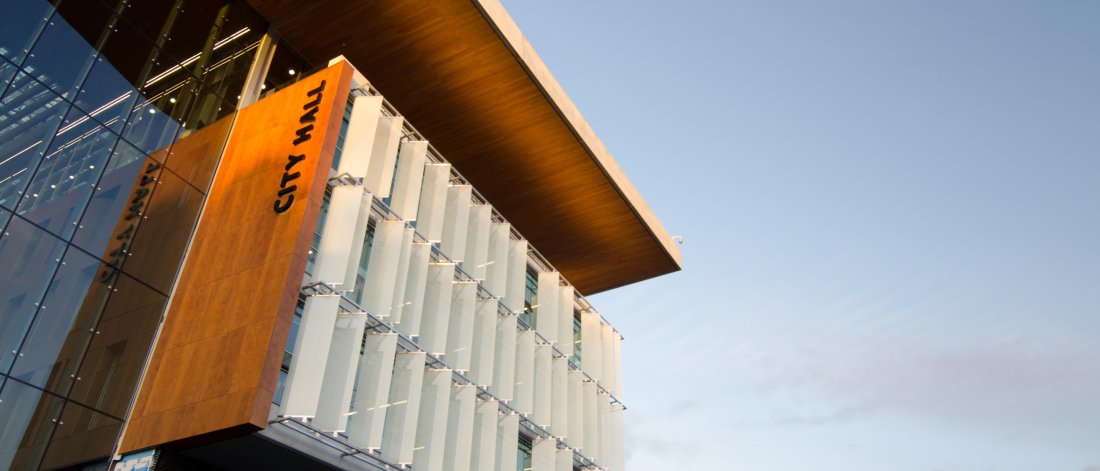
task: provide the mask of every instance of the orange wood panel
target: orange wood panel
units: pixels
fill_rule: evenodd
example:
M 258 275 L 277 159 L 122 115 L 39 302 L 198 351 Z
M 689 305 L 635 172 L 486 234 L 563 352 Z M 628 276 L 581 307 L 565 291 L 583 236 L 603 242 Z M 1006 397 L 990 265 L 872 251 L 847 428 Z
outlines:
M 239 111 L 180 277 L 121 446 L 123 452 L 184 440 L 258 430 L 265 427 L 292 318 L 335 147 L 345 103 L 350 90 L 352 69 L 343 61 Z M 310 123 L 309 139 L 295 143 L 301 129 Z M 294 199 L 285 212 L 276 212 L 276 207 L 285 206 L 291 194 Z M 305 160 L 289 159 L 303 154 Z

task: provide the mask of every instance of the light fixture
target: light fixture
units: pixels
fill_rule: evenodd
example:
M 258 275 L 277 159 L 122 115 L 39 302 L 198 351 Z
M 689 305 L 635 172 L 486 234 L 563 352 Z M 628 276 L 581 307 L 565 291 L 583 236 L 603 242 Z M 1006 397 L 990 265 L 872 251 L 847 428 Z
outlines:
M 289 75 L 295 75 L 296 73 L 297 72 L 293 69 L 289 69 L 288 72 Z

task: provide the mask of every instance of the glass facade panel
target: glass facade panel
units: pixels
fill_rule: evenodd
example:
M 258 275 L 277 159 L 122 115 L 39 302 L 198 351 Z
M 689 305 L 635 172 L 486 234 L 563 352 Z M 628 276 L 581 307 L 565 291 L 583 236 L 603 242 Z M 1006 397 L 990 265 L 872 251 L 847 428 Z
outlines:
M 118 70 L 107 57 L 100 56 L 96 60 L 83 85 L 76 96 L 75 105 L 95 120 L 104 125 L 115 132 L 120 132 L 137 99 L 138 94 L 130 83 Z M 112 40 L 107 46 L 115 44 Z
M 34 316 L 38 313 L 42 297 L 59 263 L 66 246 L 64 242 L 18 217 L 13 217 L 0 237 L 0 259 L 5 261 L 6 268 L 0 271 L 0 312 L 4 313 L 0 318 L 0 372 L 7 372 L 15 358 L 20 355 L 19 348 Z
M 140 184 L 143 171 L 159 164 L 125 141 L 120 141 L 114 150 L 102 176 L 99 181 L 73 237 L 72 242 L 88 252 L 106 259 L 110 258 L 106 252 L 109 245 L 115 248 L 110 242 L 119 235 L 118 220 L 130 216 L 129 209 L 133 195 L 135 182 Z M 133 203 L 139 212 L 145 205 L 144 200 L 139 200 L 140 205 Z
M 85 296 L 89 292 L 100 265 L 99 261 L 81 251 L 70 248 L 63 259 L 27 335 L 20 348 L 20 353 L 9 375 L 24 382 L 64 396 L 70 388 L 79 367 L 80 356 L 89 339 L 94 335 L 95 319 L 82 306 Z
M 179 221 L 197 221 L 204 195 L 168 169 L 159 169 L 156 173 L 157 181 L 147 199 L 148 203 L 143 210 L 140 223 L 134 223 L 127 256 L 122 267 L 123 272 L 142 280 L 161 292 L 168 293 L 171 289 L 179 264 L 172 262 L 182 259 L 192 231 L 191 225 L 180 225 Z M 117 234 L 126 235 L 132 226 L 120 224 Z M 143 176 L 152 174 L 144 172 Z
M 0 96 L 5 91 L 18 70 L 15 64 L 11 63 L 4 57 L 0 56 Z
M 0 469 L 22 470 L 27 469 L 37 469 L 55 426 L 60 417 L 64 401 L 57 397 L 3 376 L 6 380 L 0 393 L 0 415 L 4 420 L 4 427 L 0 429 Z
M 167 297 L 125 274 L 119 276 L 110 290 L 96 286 L 93 292 L 107 294 L 104 303 L 104 296 L 88 297 L 85 303 L 86 309 L 93 309 L 97 318 L 95 334 L 83 355 L 83 360 L 77 375 L 81 380 L 74 384 L 69 398 L 108 414 L 119 417 L 124 416 L 139 377 Z
M 518 448 L 517 471 L 529 471 L 533 468 L 532 461 L 532 443 L 530 439 L 521 435 L 518 441 Z
M 0 101 L 0 205 L 12 210 L 16 207 L 24 191 L 69 108 L 68 103 L 25 73 L 20 73 Z
M 118 136 L 74 108 L 62 122 L 62 126 L 34 175 L 17 210 L 17 214 L 63 238 L 71 236 L 94 188 L 96 182 L 118 140 Z
M 4 228 L 7 224 L 11 216 L 11 212 L 8 211 L 0 207 L 0 228 Z
M 53 7 L 46 2 L 39 0 L 6 0 L 5 5 L 5 14 L 0 16 L 0 55 L 16 63 L 20 63 L 29 51 L 34 41 L 53 13 Z
M 63 467 L 100 462 L 102 466 L 106 466 L 106 458 L 114 451 L 115 439 L 120 430 L 122 423 L 119 419 L 76 404 L 72 402 L 66 402 L 59 421 L 51 437 L 40 465 L 40 469 L 58 469 Z M 85 471 L 90 471 L 97 468 L 80 467 Z
M 90 44 L 60 15 L 54 15 L 24 61 L 22 68 L 36 77 L 56 93 L 67 99 L 72 98 L 78 85 L 82 83 L 97 54 Z
M 167 146 L 175 140 L 180 130 L 180 123 L 166 113 L 165 109 L 176 109 L 184 107 L 176 103 L 184 100 L 188 95 L 183 87 L 156 95 L 151 98 L 140 97 L 128 118 L 122 133 L 123 138 L 135 146 L 144 153 L 151 154 Z
M 268 26 L 241 1 L 207 0 L 107 1 L 97 0 L 15 0 L 6 2 L 0 22 L 0 256 L 0 401 L 0 469 L 55 469 L 106 465 L 138 382 L 184 252 L 229 132 L 232 114 L 259 41 Z

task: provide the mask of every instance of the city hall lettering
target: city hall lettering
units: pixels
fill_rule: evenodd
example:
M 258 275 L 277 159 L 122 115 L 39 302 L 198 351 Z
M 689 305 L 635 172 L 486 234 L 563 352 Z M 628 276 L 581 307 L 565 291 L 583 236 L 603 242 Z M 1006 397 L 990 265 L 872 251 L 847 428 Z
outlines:
M 306 154 L 292 154 L 288 158 L 280 182 L 280 187 L 273 205 L 275 213 L 280 214 L 289 210 L 294 201 L 297 187 L 293 182 L 301 177 L 301 172 L 292 172 L 293 168 L 300 162 L 306 159 Z M 311 133 L 314 129 L 314 126 L 326 83 L 323 79 L 317 87 L 307 92 L 307 98 L 313 98 L 303 106 L 304 113 L 299 118 L 300 127 L 296 130 L 292 145 L 296 146 L 309 141 L 312 137 Z

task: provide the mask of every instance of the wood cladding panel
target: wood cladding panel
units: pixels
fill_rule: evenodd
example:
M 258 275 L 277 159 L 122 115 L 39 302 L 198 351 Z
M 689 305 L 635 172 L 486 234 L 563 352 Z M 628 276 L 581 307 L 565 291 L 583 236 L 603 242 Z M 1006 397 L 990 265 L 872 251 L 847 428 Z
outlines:
M 265 427 L 292 318 L 335 147 L 345 103 L 349 93 L 352 69 L 343 61 L 239 111 L 182 272 L 123 440 L 123 453 L 167 443 L 257 430 Z M 295 143 L 302 127 L 311 123 L 310 139 Z M 284 213 L 275 209 L 291 193 L 295 199 Z M 316 106 L 315 122 L 304 121 L 303 113 Z M 288 155 L 305 155 L 304 161 L 290 162 Z M 301 173 L 296 179 L 284 180 L 284 174 Z M 279 191 L 290 185 L 297 186 L 295 191 Z M 178 152 L 186 152 L 187 146 L 177 146 Z
M 624 189 L 616 180 L 626 181 L 616 165 L 598 162 L 602 144 L 590 150 L 594 137 L 587 139 L 571 126 L 555 100 L 541 86 L 530 64 L 519 59 L 495 28 L 514 28 L 514 24 L 493 23 L 480 8 L 492 3 L 479 0 L 319 1 L 306 7 L 289 0 L 250 0 L 250 4 L 269 20 L 294 47 L 312 61 L 322 62 L 341 53 L 361 71 L 501 213 L 583 293 L 590 294 L 679 270 L 679 253 L 667 235 L 640 201 L 631 202 L 632 187 Z

